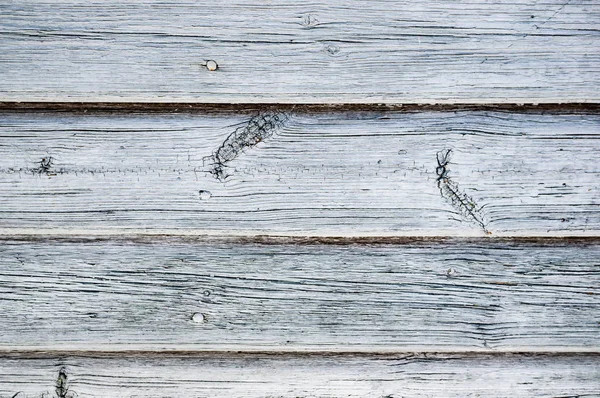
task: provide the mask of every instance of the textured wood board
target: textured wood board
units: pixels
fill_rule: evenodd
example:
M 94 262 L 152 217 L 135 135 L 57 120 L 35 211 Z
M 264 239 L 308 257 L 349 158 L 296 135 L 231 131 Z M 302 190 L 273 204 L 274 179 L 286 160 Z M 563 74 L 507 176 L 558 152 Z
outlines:
M 4 316 L 0 344 L 3 348 L 125 350 L 145 349 L 338 351 L 383 352 L 413 351 L 490 352 L 536 351 L 597 352 L 600 333 L 597 312 L 600 301 L 600 246 L 595 241 L 532 243 L 487 240 L 415 242 L 398 245 L 241 244 L 190 239 L 49 239 L 39 240 L 3 240 L 0 245 L 0 311 Z
M 250 0 L 216 2 L 200 1 L 87 1 L 84 8 L 79 1 L 5 1 L 0 7 L 2 18 L 0 25 L 0 101 L 182 101 L 205 102 L 430 103 L 600 102 L 600 80 L 600 9 L 598 1 L 424 1 L 301 1 L 273 2 Z M 204 66 L 209 59 L 217 62 L 219 69 L 211 72 Z
M 286 120 L 274 127 L 274 112 L 257 114 L 213 113 L 126 114 L 112 113 L 0 113 L 0 225 L 3 233 L 113 233 L 133 231 L 152 233 L 236 235 L 390 236 L 403 235 L 470 236 L 474 235 L 509 236 L 595 235 L 600 227 L 600 169 L 600 115 L 593 113 L 475 111 L 379 112 L 297 112 L 292 110 L 278 116 Z M 451 159 L 445 167 L 449 185 L 476 207 L 472 216 L 445 191 L 441 192 L 438 152 L 451 149 Z M 222 174 L 216 173 L 215 156 L 223 160 Z
M 45 356 L 25 359 L 17 357 L 0 358 L 0 396 L 22 398 L 31 397 L 52 397 L 59 390 L 66 397 L 220 397 L 224 396 L 247 397 L 283 397 L 287 398 L 310 397 L 480 397 L 600 397 L 600 361 L 597 356 L 574 356 L 518 355 L 484 356 L 403 354 L 392 356 L 249 356 L 239 355 L 185 356 L 83 357 L 64 355 Z M 63 381 L 61 391 L 56 388 L 59 372 Z
M 234 1 L 221 2 L 103 1 L 88 2 L 31 0 L 0 3 L 0 103 L 0 159 L 0 397 L 238 396 L 242 397 L 571 396 L 600 397 L 600 322 L 599 174 L 600 111 L 592 110 L 600 100 L 600 4 L 596 1 L 457 2 L 355 1 L 345 3 Z M 125 107 L 167 102 L 229 107 L 229 112 L 139 113 Z M 104 102 L 116 112 L 60 112 L 58 101 Z M 452 104 L 493 104 L 506 109 L 452 109 Z M 279 105 L 279 111 L 247 112 L 248 103 Z M 517 103 L 554 104 L 527 111 L 506 107 Z M 394 111 L 399 104 L 451 104 Z M 29 101 L 47 101 L 45 105 L 17 105 Z M 321 104 L 331 104 L 330 112 L 315 109 Z

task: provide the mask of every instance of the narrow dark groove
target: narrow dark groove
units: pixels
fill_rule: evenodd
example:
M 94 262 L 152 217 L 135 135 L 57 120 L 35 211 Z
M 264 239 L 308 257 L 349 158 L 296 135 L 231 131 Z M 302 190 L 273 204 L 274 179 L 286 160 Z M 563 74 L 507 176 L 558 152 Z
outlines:
M 468 359 L 503 358 L 562 358 L 591 357 L 600 359 L 600 351 L 509 351 L 433 351 L 406 350 L 392 351 L 354 351 L 350 349 L 345 351 L 309 350 L 272 350 L 191 350 L 125 350 L 121 351 L 101 350 L 4 350 L 0 351 L 0 359 L 50 359 L 71 357 L 72 358 L 93 358 L 97 359 L 128 358 L 158 359 L 163 358 L 221 358 L 226 359 L 261 358 L 281 359 L 294 358 L 317 357 L 321 358 L 350 357 L 381 359 L 396 359 L 400 357 L 421 358 L 434 360 L 455 358 Z
M 510 103 L 483 104 L 477 103 L 437 104 L 433 103 L 423 104 L 416 103 L 398 104 L 364 103 L 343 103 L 329 104 L 309 103 L 303 104 L 281 103 L 147 103 L 139 102 L 135 103 L 123 102 L 0 102 L 0 112 L 60 112 L 83 113 L 166 113 L 223 113 L 250 114 L 263 111 L 276 110 L 282 112 L 311 113 L 373 111 L 418 112 L 426 111 L 435 112 L 470 111 L 500 111 L 526 113 L 600 113 L 600 103 L 526 103 L 522 104 Z
M 521 244 L 541 247 L 546 246 L 557 247 L 579 245 L 600 245 L 600 236 L 556 236 L 552 237 L 540 236 L 524 236 L 502 237 L 485 236 L 479 237 L 425 236 L 356 236 L 350 237 L 338 236 L 289 236 L 267 235 L 214 235 L 140 234 L 130 233 L 100 234 L 96 235 L 92 232 L 88 234 L 26 234 L 12 233 L 8 230 L 0 231 L 0 242 L 77 243 L 111 242 L 118 243 L 155 244 L 165 243 L 232 244 L 289 245 L 331 245 L 335 246 L 356 245 L 429 245 L 434 244 L 457 245 L 494 245 Z

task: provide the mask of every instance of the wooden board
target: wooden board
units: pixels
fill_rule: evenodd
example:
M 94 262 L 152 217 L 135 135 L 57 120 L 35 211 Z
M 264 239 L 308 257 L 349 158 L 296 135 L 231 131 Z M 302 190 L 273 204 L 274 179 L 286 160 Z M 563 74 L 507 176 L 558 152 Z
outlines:
M 232 102 L 327 103 L 441 103 L 598 102 L 600 98 L 600 8 L 595 0 L 503 1 L 370 1 L 298 1 L 278 2 L 247 0 L 177 2 L 122 0 L 87 1 L 84 8 L 78 0 L 51 1 L 37 0 L 33 1 L 5 1 L 0 7 L 2 18 L 0 25 L 0 101 L 127 101 L 228 103 Z M 211 59 L 219 68 L 210 72 L 206 66 Z
M 523 242 L 481 240 L 423 241 L 393 245 L 285 244 L 275 241 L 259 243 L 186 239 L 121 239 L 117 238 L 3 240 L 0 245 L 0 313 L 4 314 L 0 345 L 5 350 L 17 349 L 88 350 L 200 350 L 293 351 L 396 352 L 400 351 L 455 352 L 485 351 L 490 352 L 599 352 L 600 326 L 597 315 L 600 302 L 600 245 L 596 240 Z
M 597 235 L 600 225 L 600 170 L 599 165 L 600 114 L 594 113 L 528 111 L 518 112 L 480 110 L 410 112 L 392 111 L 306 113 L 291 110 L 248 113 L 71 113 L 0 113 L 0 232 L 4 234 L 106 234 L 127 233 L 166 234 L 360 236 L 562 236 Z M 449 160 L 439 156 L 448 153 Z
M 283 397 L 288 398 L 311 397 L 484 397 L 600 397 L 600 360 L 598 356 L 570 356 L 523 355 L 481 356 L 404 354 L 392 356 L 304 356 L 226 355 L 196 356 L 178 355 L 157 357 L 142 355 L 129 357 L 115 356 L 86 357 L 63 355 L 43 355 L 26 359 L 10 357 L 0 358 L 0 395 L 4 397 L 24 398 L 31 397 L 187 397 Z

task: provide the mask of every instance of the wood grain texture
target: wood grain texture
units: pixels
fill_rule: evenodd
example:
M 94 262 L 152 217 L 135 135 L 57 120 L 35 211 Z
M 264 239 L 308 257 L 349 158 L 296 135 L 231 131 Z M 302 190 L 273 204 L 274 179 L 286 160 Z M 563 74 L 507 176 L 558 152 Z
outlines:
M 488 111 L 424 112 L 338 112 L 308 113 L 289 111 L 280 116 L 277 110 L 255 114 L 218 114 L 172 113 L 166 114 L 0 113 L 0 226 L 2 234 L 33 233 L 152 233 L 233 235 L 364 236 L 474 236 L 490 232 L 492 236 L 560 236 L 597 235 L 600 225 L 600 165 L 600 118 L 599 114 Z M 451 150 L 449 162 L 440 169 L 438 152 Z M 469 203 L 457 203 L 457 198 L 467 198 Z
M 408 354 L 395 356 L 326 356 L 322 357 L 266 356 L 233 356 L 111 357 L 96 358 L 64 356 L 25 359 L 9 357 L 0 359 L 0 396 L 17 398 L 62 396 L 67 397 L 278 397 L 284 398 L 315 397 L 508 397 L 600 397 L 600 359 L 596 356 L 527 356 L 519 355 L 466 357 L 459 355 L 430 355 Z M 59 371 L 63 374 L 62 395 L 55 394 Z
M 488 240 L 420 242 L 397 245 L 286 245 L 217 243 L 193 239 L 124 240 L 120 239 L 47 240 L 3 240 L 0 245 L 0 311 L 3 315 L 0 348 L 9 349 L 158 350 L 339 351 L 362 352 L 473 352 L 598 352 L 600 337 L 598 310 L 600 303 L 600 247 L 598 243 L 545 244 L 498 242 Z
M 2 17 L 0 24 L 0 101 L 129 101 L 260 102 L 374 103 L 599 102 L 600 70 L 600 5 L 597 0 L 459 1 L 302 1 L 272 2 L 251 0 L 207 1 L 87 1 L 84 8 L 79 1 L 37 1 L 4 1 L 0 6 Z M 219 69 L 211 72 L 204 66 L 208 60 L 215 60 Z

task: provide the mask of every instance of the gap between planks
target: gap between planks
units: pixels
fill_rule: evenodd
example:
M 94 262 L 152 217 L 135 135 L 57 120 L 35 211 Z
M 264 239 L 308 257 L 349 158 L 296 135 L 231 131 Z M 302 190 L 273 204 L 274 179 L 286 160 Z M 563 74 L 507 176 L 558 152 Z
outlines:
M 191 345 L 178 345 L 174 347 L 162 347 L 155 345 L 142 345 L 128 344 L 120 346 L 115 344 L 91 346 L 87 345 L 70 345 L 62 347 L 40 346 L 12 346 L 0 347 L 0 359 L 10 358 L 33 359 L 53 358 L 58 356 L 65 357 L 100 358 L 119 357 L 194 358 L 227 357 L 232 358 L 257 357 L 261 356 L 274 358 L 281 357 L 297 358 L 308 357 L 384 357 L 415 356 L 438 357 L 451 356 L 474 359 L 483 358 L 519 356 L 530 357 L 574 357 L 581 356 L 592 357 L 600 359 L 600 348 L 590 348 L 586 349 L 569 347 L 558 347 L 551 350 L 543 349 L 462 349 L 458 347 L 450 347 L 446 349 L 419 347 L 409 350 L 387 349 L 380 347 L 349 347 L 332 346 L 328 348 L 296 346 L 283 349 L 279 346 L 275 347 L 251 347 L 235 345 L 221 347 L 213 345 L 202 347 Z
M 440 243 L 461 245 L 466 244 L 505 243 L 531 244 L 543 246 L 600 244 L 600 235 L 595 231 L 589 231 L 588 235 L 575 236 L 558 234 L 554 236 L 514 235 L 499 236 L 453 235 L 362 235 L 358 236 L 344 235 L 337 236 L 289 234 L 283 235 L 203 233 L 197 230 L 135 230 L 125 229 L 121 230 L 101 229 L 88 230 L 66 229 L 0 228 L 0 242 L 6 241 L 25 242 L 54 242 L 73 243 L 99 242 L 162 243 L 181 243 L 216 244 L 220 243 L 237 244 L 284 245 L 404 245 Z
M 435 112 L 470 111 L 500 111 L 526 113 L 548 112 L 575 113 L 600 113 L 600 103 L 591 102 L 539 103 L 484 103 L 480 102 L 466 103 L 334 103 L 232 103 L 172 102 L 97 102 L 93 101 L 79 102 L 56 102 L 0 101 L 0 111 L 13 112 L 64 112 L 85 113 L 89 112 L 132 113 L 163 113 L 167 112 L 186 113 L 232 113 L 241 114 L 274 109 L 285 112 L 308 113 L 351 112 L 420 112 L 424 111 Z

